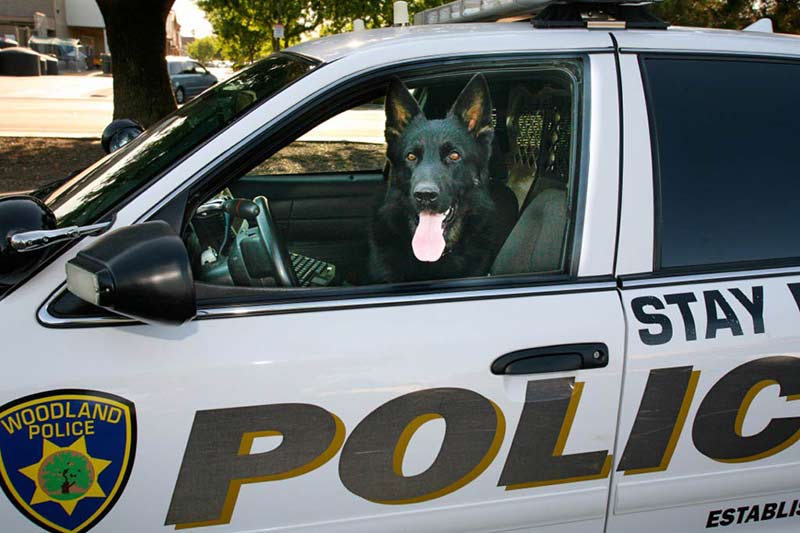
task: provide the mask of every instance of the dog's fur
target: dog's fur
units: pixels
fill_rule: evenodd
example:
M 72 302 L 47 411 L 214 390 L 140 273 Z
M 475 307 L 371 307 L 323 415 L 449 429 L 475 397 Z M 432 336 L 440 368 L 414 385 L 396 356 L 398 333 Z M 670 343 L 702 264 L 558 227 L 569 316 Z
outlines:
M 373 282 L 400 282 L 481 276 L 487 274 L 498 247 L 495 208 L 489 189 L 488 168 L 494 131 L 491 120 L 492 105 L 488 85 L 483 75 L 477 74 L 465 87 L 444 119 L 428 120 L 404 84 L 399 79 L 392 82 L 386 100 L 387 190 L 373 217 L 370 236 L 369 271 Z M 421 214 L 447 215 L 443 223 L 444 253 L 437 259 L 418 260 L 412 244 Z M 458 153 L 457 160 L 451 160 L 453 152 Z

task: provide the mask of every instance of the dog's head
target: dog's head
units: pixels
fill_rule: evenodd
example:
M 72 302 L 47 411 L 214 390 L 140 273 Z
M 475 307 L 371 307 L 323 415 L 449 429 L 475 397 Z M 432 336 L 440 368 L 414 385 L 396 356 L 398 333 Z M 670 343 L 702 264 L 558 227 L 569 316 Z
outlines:
M 386 138 L 388 146 L 387 154 L 391 167 L 391 186 L 401 189 L 412 207 L 409 222 L 413 231 L 412 248 L 418 260 L 428 262 L 438 261 L 446 250 L 452 247 L 458 237 L 466 206 L 464 200 L 474 189 L 487 187 L 489 157 L 494 132 L 491 117 L 492 105 L 487 83 L 483 75 L 477 74 L 465 87 L 444 119 L 428 120 L 409 91 L 400 80 L 392 81 L 386 101 Z

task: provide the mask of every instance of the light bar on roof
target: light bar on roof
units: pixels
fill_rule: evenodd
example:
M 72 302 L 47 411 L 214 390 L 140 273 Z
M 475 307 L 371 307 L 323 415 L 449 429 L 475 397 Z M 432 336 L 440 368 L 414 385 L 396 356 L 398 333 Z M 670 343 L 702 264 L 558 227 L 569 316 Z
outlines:
M 456 22 L 469 22 L 492 21 L 527 14 L 536 14 L 552 4 L 587 4 L 632 5 L 653 3 L 661 0 L 642 1 L 600 0 L 576 0 L 572 2 L 561 0 L 457 0 L 435 8 L 428 9 L 414 14 L 414 25 L 436 24 Z

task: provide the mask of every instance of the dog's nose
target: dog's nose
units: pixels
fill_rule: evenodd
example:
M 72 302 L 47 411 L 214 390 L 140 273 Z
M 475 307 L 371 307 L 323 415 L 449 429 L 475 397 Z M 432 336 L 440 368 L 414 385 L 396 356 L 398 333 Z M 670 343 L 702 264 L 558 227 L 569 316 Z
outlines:
M 431 186 L 421 186 L 416 188 L 413 194 L 414 197 L 417 202 L 423 205 L 429 205 L 434 203 L 438 200 L 439 193 L 438 189 L 434 186 L 430 185 Z

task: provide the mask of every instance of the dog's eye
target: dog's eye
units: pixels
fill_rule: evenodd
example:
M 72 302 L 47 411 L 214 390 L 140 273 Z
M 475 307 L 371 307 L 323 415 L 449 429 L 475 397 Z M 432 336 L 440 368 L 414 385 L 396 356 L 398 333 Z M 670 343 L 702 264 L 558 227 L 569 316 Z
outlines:
M 452 161 L 458 161 L 461 159 L 461 155 L 458 152 L 454 151 L 448 155 L 448 158 Z
M 417 156 L 413 153 L 408 153 L 406 157 L 408 161 L 412 161 L 412 162 L 417 160 Z

